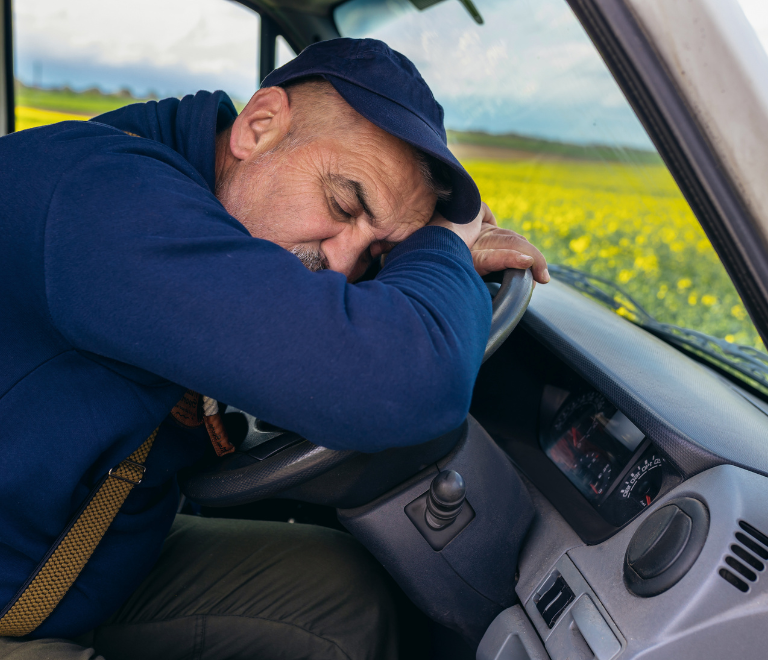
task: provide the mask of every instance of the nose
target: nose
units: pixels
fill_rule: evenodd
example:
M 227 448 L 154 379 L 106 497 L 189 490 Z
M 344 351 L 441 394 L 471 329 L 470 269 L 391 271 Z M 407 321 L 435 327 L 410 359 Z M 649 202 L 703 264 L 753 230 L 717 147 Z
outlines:
M 340 232 L 334 236 L 321 241 L 320 247 L 328 262 L 330 269 L 344 274 L 350 282 L 362 275 L 367 265 L 367 260 L 364 256 L 374 239 L 372 232 L 356 225 L 348 225 Z

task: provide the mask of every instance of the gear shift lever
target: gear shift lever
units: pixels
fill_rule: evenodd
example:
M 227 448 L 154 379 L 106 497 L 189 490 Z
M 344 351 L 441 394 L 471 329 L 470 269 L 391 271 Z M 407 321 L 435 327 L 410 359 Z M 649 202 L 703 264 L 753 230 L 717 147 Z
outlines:
M 466 487 L 463 479 L 459 473 L 453 470 L 443 470 L 432 481 L 426 503 L 425 519 L 430 528 L 437 530 L 444 529 L 453 523 L 462 511 L 466 495 Z

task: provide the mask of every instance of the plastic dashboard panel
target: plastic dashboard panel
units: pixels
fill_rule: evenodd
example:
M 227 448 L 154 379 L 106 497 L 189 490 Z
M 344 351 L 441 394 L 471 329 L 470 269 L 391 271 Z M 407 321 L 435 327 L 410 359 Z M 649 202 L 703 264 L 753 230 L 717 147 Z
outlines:
M 768 476 L 768 417 L 725 381 L 676 349 L 563 284 L 555 281 L 538 288 L 520 325 L 524 329 L 627 415 L 667 455 L 686 478 L 720 464 L 730 463 Z
M 642 515 L 607 541 L 593 546 L 580 544 L 545 498 L 529 485 L 537 513 L 532 529 L 520 556 L 520 577 L 516 589 L 530 619 L 542 639 L 552 660 L 568 660 L 591 657 L 580 652 L 578 635 L 574 634 L 570 612 L 578 598 L 565 609 L 551 630 L 538 613 L 533 601 L 554 568 L 561 573 L 576 595 L 588 594 L 621 646 L 621 650 L 611 656 L 611 660 L 720 660 L 724 658 L 764 658 L 768 635 L 764 623 L 768 614 L 768 564 L 756 569 L 752 579 L 744 580 L 746 590 L 737 589 L 720 576 L 722 569 L 730 569 L 742 521 L 768 533 L 768 513 L 764 504 L 768 495 L 768 480 L 760 475 L 731 466 L 723 465 L 706 471 L 685 482 L 655 502 L 650 511 L 658 510 L 671 500 L 681 497 L 692 497 L 705 504 L 710 516 L 709 532 L 704 547 L 689 572 L 674 586 L 656 597 L 640 598 L 628 591 L 623 578 L 624 557 L 631 538 L 647 516 Z

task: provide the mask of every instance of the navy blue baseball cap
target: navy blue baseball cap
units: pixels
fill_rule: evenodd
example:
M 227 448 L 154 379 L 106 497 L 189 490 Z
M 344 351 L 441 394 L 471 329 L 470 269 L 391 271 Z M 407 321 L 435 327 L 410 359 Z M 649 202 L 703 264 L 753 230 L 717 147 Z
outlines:
M 452 190 L 449 201 L 438 201 L 437 210 L 449 221 L 462 224 L 470 222 L 479 214 L 481 201 L 476 184 L 447 147 L 443 109 L 411 61 L 379 40 L 340 38 L 319 42 L 307 47 L 293 60 L 267 75 L 262 83 L 262 87 L 279 86 L 293 80 L 310 76 L 320 76 L 328 80 L 349 105 L 373 124 L 447 165 L 451 180 Z

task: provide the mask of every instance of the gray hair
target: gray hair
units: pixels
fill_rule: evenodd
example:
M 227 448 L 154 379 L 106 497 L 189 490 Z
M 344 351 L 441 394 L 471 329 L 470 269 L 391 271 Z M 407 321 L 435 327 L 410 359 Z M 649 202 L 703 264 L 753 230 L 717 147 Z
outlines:
M 452 192 L 452 188 L 449 167 L 435 158 L 419 150 L 414 149 L 419 170 L 425 183 L 430 191 L 437 196 L 438 201 L 446 202 L 450 199 Z

